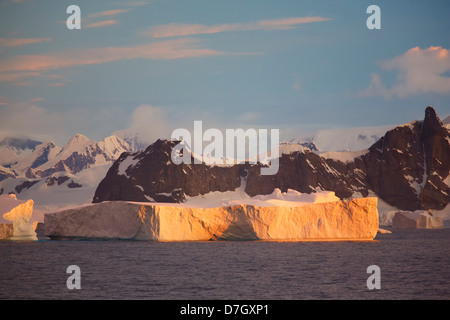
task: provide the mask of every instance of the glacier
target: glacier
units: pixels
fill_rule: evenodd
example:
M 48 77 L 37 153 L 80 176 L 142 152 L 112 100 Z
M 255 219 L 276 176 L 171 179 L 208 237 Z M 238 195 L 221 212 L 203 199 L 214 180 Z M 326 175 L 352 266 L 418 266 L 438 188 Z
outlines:
M 265 206 L 250 204 L 250 202 L 212 207 L 190 207 L 186 204 L 150 203 L 143 203 L 116 201 L 87 205 L 44 215 L 45 234 L 52 239 L 78 238 L 83 239 L 117 239 L 167 241 L 247 240 L 300 241 L 359 241 L 373 240 L 377 233 L 379 225 L 376 196 L 350 200 L 332 201 L 286 206 L 282 206 L 269 203 Z

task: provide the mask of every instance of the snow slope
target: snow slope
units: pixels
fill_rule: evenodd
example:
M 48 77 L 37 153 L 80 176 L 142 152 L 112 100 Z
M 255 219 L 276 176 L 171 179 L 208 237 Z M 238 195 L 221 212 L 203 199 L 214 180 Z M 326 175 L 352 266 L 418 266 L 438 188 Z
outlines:
M 17 195 L 17 199 L 24 201 L 30 199 L 34 199 L 34 213 L 31 221 L 44 222 L 44 214 L 65 208 L 69 208 L 91 203 L 98 184 L 103 178 L 111 164 L 93 166 L 76 174 L 72 174 L 65 172 L 56 173 L 49 177 L 32 180 L 25 178 L 10 178 L 0 182 L 0 190 L 3 189 L 3 195 L 13 192 Z M 16 187 L 25 182 L 38 181 L 29 188 L 25 187 L 18 193 Z M 55 180 L 60 177 L 66 177 L 62 183 L 54 182 L 52 185 L 50 179 L 54 178 Z M 80 187 L 70 188 L 71 181 L 81 186 Z

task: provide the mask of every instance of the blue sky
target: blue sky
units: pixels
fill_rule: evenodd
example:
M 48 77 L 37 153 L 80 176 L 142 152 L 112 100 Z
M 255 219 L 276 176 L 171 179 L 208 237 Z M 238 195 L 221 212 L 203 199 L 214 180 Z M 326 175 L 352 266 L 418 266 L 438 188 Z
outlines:
M 93 139 L 100 140 L 117 130 L 132 128 L 148 136 L 150 141 L 158 137 L 166 137 L 176 127 L 192 128 L 194 120 L 203 120 L 203 127 L 230 128 L 248 127 L 280 128 L 283 138 L 290 138 L 322 128 L 358 127 L 400 124 L 423 118 L 425 106 L 434 105 L 441 118 L 450 114 L 450 34 L 450 1 L 364 1 L 360 0 L 324 1 L 211 0 L 89 1 L 8 0 L 0 2 L 0 133 L 31 136 L 43 140 L 51 139 L 61 146 L 75 133 L 82 133 Z M 81 30 L 68 30 L 66 26 L 66 8 L 73 3 L 81 8 Z M 381 30 L 370 30 L 366 27 L 367 7 L 374 4 L 381 8 Z

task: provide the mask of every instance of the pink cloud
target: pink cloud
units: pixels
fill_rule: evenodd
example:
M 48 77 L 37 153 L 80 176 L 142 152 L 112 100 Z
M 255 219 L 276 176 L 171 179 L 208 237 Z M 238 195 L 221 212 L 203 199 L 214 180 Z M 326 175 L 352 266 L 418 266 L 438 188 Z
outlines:
M 33 79 L 40 78 L 53 79 L 57 79 L 61 77 L 53 74 L 46 74 L 41 72 L 35 71 L 19 71 L 17 72 L 0 72 L 0 82 L 5 82 L 13 85 L 20 86 L 28 86 L 33 84 Z
M 399 97 L 401 98 L 420 93 L 427 93 L 450 94 L 450 77 L 443 74 L 450 71 L 450 57 L 448 53 L 448 49 L 436 46 L 432 46 L 424 49 L 417 47 L 408 50 L 403 54 L 392 59 L 383 61 L 380 64 L 383 69 L 398 72 L 397 77 L 397 81 L 390 87 L 385 86 L 380 76 L 374 72 L 371 76 L 371 81 L 368 87 L 359 94 L 363 96 L 374 96 L 378 95 L 386 98 Z
M 269 20 L 265 20 L 258 22 L 258 25 L 264 28 L 269 30 L 290 29 L 294 28 L 296 25 L 317 22 L 319 22 L 328 21 L 332 19 L 320 17 L 292 17 L 290 18 L 279 19 Z
M 45 101 L 45 98 L 41 97 L 35 97 L 37 98 L 33 98 L 29 100 L 30 103 L 34 103 L 38 102 Z
M 114 25 L 118 23 L 118 21 L 116 20 L 107 20 L 103 21 L 97 22 L 87 24 L 81 27 L 86 28 L 88 28 L 86 29 L 93 28 L 102 27 Z
M 1 96 L 0 97 L 0 106 L 4 106 L 8 104 L 7 99 L 5 97 Z
M 121 14 L 130 11 L 130 9 L 116 9 L 114 10 L 108 10 L 95 13 L 88 15 L 88 18 L 95 18 L 109 16 L 113 16 Z
M 151 4 L 150 3 L 145 1 L 126 1 L 128 2 L 114 3 L 117 5 L 133 7 L 137 7 L 147 5 Z
M 40 76 L 49 78 L 57 76 L 44 74 L 52 70 L 107 63 L 122 60 L 142 59 L 155 60 L 166 60 L 212 56 L 231 54 L 243 54 L 241 53 L 227 53 L 200 47 L 199 40 L 193 39 L 175 39 L 128 47 L 113 47 L 82 49 L 39 55 L 19 55 L 0 59 L 0 82 L 10 82 L 14 84 L 21 79 Z
M 50 87 L 61 87 L 66 85 L 66 83 L 64 82 L 58 82 L 50 84 Z
M 332 19 L 320 17 L 294 17 L 288 18 L 267 20 L 263 20 L 255 22 L 245 23 L 223 24 L 210 26 L 198 24 L 193 24 L 173 23 L 151 27 L 143 33 L 155 38 L 161 38 L 183 36 L 187 36 L 199 34 L 210 34 L 231 31 L 271 30 L 283 30 L 295 28 L 298 25 L 307 23 L 327 21 Z
M 37 43 L 47 42 L 51 41 L 51 38 L 0 38 L 0 47 L 15 47 L 20 46 Z

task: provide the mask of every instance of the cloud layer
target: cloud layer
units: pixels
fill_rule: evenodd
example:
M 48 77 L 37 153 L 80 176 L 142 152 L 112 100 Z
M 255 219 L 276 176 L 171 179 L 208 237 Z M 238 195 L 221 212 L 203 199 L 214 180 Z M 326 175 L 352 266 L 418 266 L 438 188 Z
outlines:
M 267 20 L 263 20 L 255 22 L 246 23 L 220 24 L 210 26 L 199 24 L 194 24 L 174 23 L 163 25 L 154 26 L 146 30 L 144 34 L 154 38 L 162 38 L 197 35 L 202 34 L 210 34 L 231 31 L 271 30 L 286 30 L 295 28 L 297 25 L 315 22 L 319 22 L 332 20 L 328 18 L 318 17 L 290 17 L 292 18 L 287 18 Z
M 40 55 L 18 55 L 0 59 L 0 82 L 9 82 L 15 84 L 22 80 L 32 77 L 52 77 L 45 73 L 54 70 L 90 65 L 107 63 L 122 60 L 142 59 L 153 60 L 168 60 L 186 58 L 191 58 L 232 54 L 218 51 L 202 47 L 199 40 L 193 39 L 175 39 L 125 47 L 113 47 L 91 48 L 72 50 Z
M 51 41 L 51 38 L 0 38 L 0 48 L 3 47 L 16 47 L 31 44 L 38 43 L 47 42 Z

